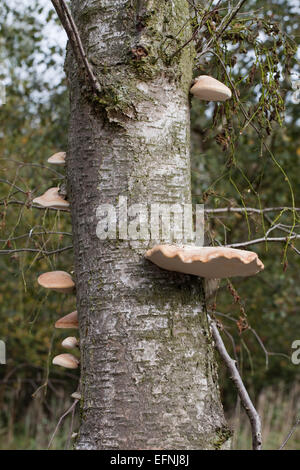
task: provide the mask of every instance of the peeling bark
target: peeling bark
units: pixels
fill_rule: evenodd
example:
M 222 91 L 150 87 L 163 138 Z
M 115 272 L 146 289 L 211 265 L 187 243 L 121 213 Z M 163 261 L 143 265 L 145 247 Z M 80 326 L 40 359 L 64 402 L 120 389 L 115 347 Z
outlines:
M 71 207 L 73 229 L 77 301 L 80 323 L 81 365 L 81 423 L 76 449 L 209 449 L 226 447 L 230 434 L 225 422 L 219 394 L 215 359 L 207 319 L 203 311 L 204 294 L 202 280 L 195 277 L 162 271 L 142 257 L 154 241 L 99 240 L 96 235 L 97 220 L 96 211 L 99 205 L 105 203 L 117 205 L 119 196 L 128 196 L 128 205 L 135 203 L 191 203 L 189 137 L 189 108 L 188 93 L 192 77 L 193 48 L 187 46 L 170 62 L 169 57 L 191 34 L 189 26 L 183 28 L 189 17 L 188 2 L 184 0 L 163 1 L 159 0 L 72 0 L 72 10 L 88 59 L 92 63 L 102 91 L 99 99 L 92 99 L 70 51 L 67 56 L 66 67 L 69 82 L 71 109 L 67 163 L 68 191 Z

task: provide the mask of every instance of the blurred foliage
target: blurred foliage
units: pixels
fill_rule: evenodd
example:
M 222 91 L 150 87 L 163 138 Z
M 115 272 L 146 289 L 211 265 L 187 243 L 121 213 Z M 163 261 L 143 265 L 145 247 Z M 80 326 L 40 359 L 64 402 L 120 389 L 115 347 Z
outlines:
M 0 256 L 0 280 L 1 284 L 0 301 L 0 338 L 6 342 L 7 352 L 7 366 L 0 366 L 0 435 L 6 435 L 1 439 L 8 447 L 18 433 L 26 432 L 21 447 L 32 448 L 34 440 L 35 446 L 45 447 L 59 417 L 70 401 L 68 397 L 77 387 L 77 373 L 66 374 L 64 370 L 50 366 L 53 355 L 63 352 L 60 342 L 65 333 L 52 327 L 57 318 L 75 309 L 75 297 L 56 293 L 48 293 L 37 285 L 37 277 L 40 273 L 54 269 L 72 271 L 72 250 L 46 257 L 42 251 L 53 251 L 72 244 L 69 214 L 30 208 L 32 199 L 52 186 L 58 186 L 63 180 L 63 170 L 58 172 L 56 167 L 47 163 L 47 158 L 56 151 L 65 150 L 68 118 L 68 100 L 62 66 L 64 54 L 64 43 L 61 47 L 55 40 L 49 40 L 45 45 L 45 27 L 61 30 L 54 22 L 54 16 L 48 6 L 41 7 L 39 1 L 22 4 L 6 1 L 0 7 L 1 82 L 6 84 L 6 104 L 0 107 L 0 208 L 1 250 L 24 248 L 39 250 L 35 252 L 17 252 Z M 61 397 L 58 407 L 57 395 Z M 54 235 L 48 232 L 63 232 Z M 49 378 L 48 387 L 44 387 Z M 33 392 L 37 392 L 33 400 Z
M 60 269 L 72 272 L 72 250 L 46 256 L 43 252 L 59 250 L 71 244 L 70 215 L 64 212 L 46 211 L 31 207 L 32 199 L 50 187 L 63 183 L 63 169 L 47 164 L 47 159 L 53 152 L 67 149 L 68 102 L 65 79 L 62 70 L 64 47 L 49 31 L 57 31 L 57 37 L 62 37 L 52 10 L 41 0 L 21 3 L 5 0 L 0 4 L 0 80 L 6 84 L 6 104 L 0 107 L 0 208 L 1 250 L 33 249 L 37 252 L 18 251 L 0 256 L 0 338 L 7 343 L 7 366 L 0 366 L 0 430 L 5 448 L 45 448 L 59 416 L 69 405 L 69 395 L 78 386 L 76 373 L 67 373 L 51 366 L 52 357 L 62 351 L 60 342 L 65 333 L 53 328 L 55 319 L 75 309 L 75 297 L 55 293 L 47 293 L 36 284 L 37 275 L 48 270 Z M 297 78 L 299 71 L 295 55 L 298 39 L 292 2 L 252 0 L 231 23 L 225 35 L 215 41 L 211 46 L 226 65 L 227 75 L 217 56 L 210 54 L 202 56 L 195 74 L 211 75 L 230 85 L 229 78 L 235 85 L 238 94 L 222 105 L 192 100 L 192 177 L 194 202 L 204 202 L 207 208 L 294 206 L 300 207 L 300 192 L 298 181 L 300 106 L 292 102 L 292 80 Z M 257 252 L 265 265 L 265 272 L 251 278 L 222 282 L 216 299 L 209 299 L 210 309 L 224 326 L 224 338 L 231 354 L 236 357 L 252 397 L 256 397 L 265 388 L 282 381 L 287 389 L 298 379 L 299 369 L 290 360 L 292 342 L 296 339 L 300 326 L 300 318 L 297 314 L 300 304 L 300 289 L 298 281 L 299 255 L 284 243 L 262 243 L 248 247 Z M 258 214 L 241 213 L 210 215 L 208 235 L 211 243 L 220 244 L 242 242 L 263 236 L 279 214 L 275 212 L 263 218 Z M 196 6 L 195 30 L 200 17 L 202 40 L 209 39 L 222 20 L 226 3 L 203 20 L 204 7 L 201 2 L 193 2 Z M 223 401 L 230 412 L 235 403 L 235 394 L 221 364 L 221 384 Z M 296 211 L 284 211 L 276 221 L 296 230 L 299 223 Z M 63 449 L 67 428 L 63 428 L 54 446 Z M 266 368 L 266 355 L 260 341 L 268 351 L 283 355 L 269 355 Z M 271 236 L 289 236 L 281 231 L 273 230 Z M 241 102 L 247 112 L 248 120 L 241 110 Z M 258 134 L 251 124 L 260 129 Z

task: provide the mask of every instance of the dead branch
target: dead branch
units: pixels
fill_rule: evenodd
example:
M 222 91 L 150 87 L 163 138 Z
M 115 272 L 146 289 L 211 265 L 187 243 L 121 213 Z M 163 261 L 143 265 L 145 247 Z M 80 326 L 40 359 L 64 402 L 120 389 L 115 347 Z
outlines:
M 66 416 L 73 411 L 74 408 L 74 411 L 79 400 L 77 399 L 76 398 L 71 406 L 60 418 L 52 435 L 48 445 L 48 450 L 49 450 L 52 444 L 54 438 L 61 424 L 61 423 Z
M 46 231 L 34 232 L 34 228 L 32 228 L 28 233 L 13 237 L 11 237 L 4 239 L 0 239 L 0 243 L 7 243 L 9 240 L 10 242 L 26 238 L 31 238 L 34 236 L 47 235 L 51 235 L 68 236 L 72 237 L 72 235 L 70 232 L 52 231 Z
M 66 32 L 71 46 L 79 66 L 83 66 L 87 73 L 88 78 L 92 88 L 97 95 L 102 90 L 99 83 L 86 56 L 80 37 L 80 35 L 71 13 L 69 9 L 64 0 L 51 0 L 52 3 L 57 13 L 62 25 Z
M 278 450 L 282 450 L 284 448 L 288 441 L 291 437 L 300 423 L 300 416 L 296 421 L 295 425 L 292 428 L 288 434 L 282 445 L 280 446 Z
M 70 245 L 68 246 L 51 251 L 45 251 L 40 249 L 28 248 L 11 249 L 7 250 L 0 250 L 0 255 L 10 255 L 23 252 L 36 253 L 38 253 L 43 256 L 49 256 L 63 252 L 72 249 L 73 247 L 74 246 Z
M 243 247 L 260 243 L 271 242 L 279 242 L 288 243 L 292 240 L 300 238 L 300 235 L 295 234 L 288 237 L 262 237 L 257 239 L 249 240 L 248 241 L 231 244 L 226 245 L 226 247 L 233 248 Z M 293 247 L 294 250 L 298 252 L 298 250 Z
M 262 340 L 256 331 L 256 330 L 249 326 L 246 331 L 249 331 L 254 335 L 263 351 L 265 355 L 265 359 L 266 369 L 268 369 L 269 361 L 269 356 L 278 356 L 286 358 L 288 360 L 290 360 L 290 357 L 286 354 L 278 352 L 274 352 L 268 351 L 264 344 Z M 223 317 L 235 323 L 236 325 L 237 319 L 227 314 L 221 313 L 222 312 L 213 311 L 212 313 L 219 316 Z M 226 333 L 226 330 L 223 331 Z
M 253 450 L 261 450 L 262 441 L 261 432 L 261 423 L 260 418 L 251 400 L 242 380 L 237 368 L 236 363 L 229 355 L 227 351 L 217 327 L 214 321 L 208 316 L 210 323 L 213 338 L 215 342 L 215 346 L 229 371 L 231 380 L 232 380 L 236 388 L 242 404 L 249 418 L 251 427 L 252 435 L 252 446 Z
M 204 209 L 204 212 L 208 214 L 230 213 L 251 213 L 264 214 L 269 212 L 288 211 L 294 211 L 299 212 L 300 208 L 294 207 L 287 207 L 281 206 L 283 207 L 269 207 L 262 209 L 254 208 L 250 207 L 240 208 L 236 207 L 212 208 L 208 208 Z
M 201 54 L 205 53 L 210 47 L 213 42 L 218 40 L 222 35 L 229 25 L 233 20 L 235 18 L 239 11 L 243 6 L 246 1 L 247 0 L 240 0 L 236 6 L 224 17 L 215 34 L 211 37 L 207 43 L 203 45 L 202 51 Z
M 51 207 L 44 207 L 33 204 L 30 204 L 30 202 L 26 202 L 18 200 L 7 200 L 3 201 L 4 200 L 0 201 L 0 206 L 2 205 L 6 207 L 6 206 L 11 205 L 20 205 L 25 206 L 29 209 L 33 208 L 36 209 L 46 211 L 55 211 L 57 212 L 58 210 L 62 212 L 68 212 L 69 214 L 69 210 L 68 209 L 64 209 L 62 208 L 58 209 Z

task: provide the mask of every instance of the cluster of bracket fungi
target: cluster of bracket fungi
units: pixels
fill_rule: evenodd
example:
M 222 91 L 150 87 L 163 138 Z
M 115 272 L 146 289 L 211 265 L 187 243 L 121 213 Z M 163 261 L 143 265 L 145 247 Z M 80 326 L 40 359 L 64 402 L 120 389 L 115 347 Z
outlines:
M 205 278 L 217 279 L 238 276 L 251 276 L 264 269 L 264 265 L 259 259 L 256 253 L 249 251 L 223 247 L 209 247 L 166 245 L 157 245 L 146 252 L 144 257 L 163 269 L 198 276 Z M 219 81 L 211 77 L 203 75 L 195 79 L 190 93 L 202 100 L 211 101 L 225 101 L 231 97 L 231 92 L 229 88 Z M 37 282 L 44 288 L 64 293 L 74 293 L 75 285 L 70 274 L 63 271 L 52 271 L 40 275 Z M 61 195 L 58 187 L 54 187 L 47 190 L 42 196 L 35 198 L 33 202 L 45 208 L 50 208 L 60 210 L 69 210 L 69 202 Z M 80 362 L 73 354 L 65 353 L 54 357 L 53 364 L 72 369 L 78 368 Z M 55 328 L 73 328 L 78 329 L 78 319 L 77 310 L 59 319 L 55 324 Z M 62 346 L 68 350 L 72 350 L 79 347 L 79 343 L 76 337 L 69 336 L 62 341 Z M 47 162 L 58 165 L 65 165 L 66 152 L 59 152 L 49 158 Z M 76 392 L 72 396 L 78 399 L 80 394 Z
M 62 293 L 69 294 L 73 293 L 75 289 L 74 281 L 69 273 L 62 271 L 52 271 L 41 274 L 37 280 L 39 285 L 47 289 Z M 69 210 L 69 202 L 60 195 L 59 187 L 54 187 L 49 189 L 41 196 L 34 199 L 33 203 L 37 204 L 42 207 L 60 210 Z M 79 360 L 71 353 L 58 354 L 53 359 L 52 363 L 69 369 L 76 369 L 79 365 Z M 78 329 L 78 318 L 77 311 L 74 311 L 57 320 L 55 324 L 55 328 L 71 329 L 69 328 Z M 61 341 L 62 346 L 69 351 L 79 347 L 79 343 L 76 337 L 70 336 Z M 58 152 L 50 157 L 47 162 L 58 165 L 65 165 L 66 152 Z M 72 398 L 79 399 L 80 397 L 78 392 L 73 392 Z

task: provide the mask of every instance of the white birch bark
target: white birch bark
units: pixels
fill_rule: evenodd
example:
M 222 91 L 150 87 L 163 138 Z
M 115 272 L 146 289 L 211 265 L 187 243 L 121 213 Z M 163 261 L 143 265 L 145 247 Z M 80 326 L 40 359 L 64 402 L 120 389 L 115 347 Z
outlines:
M 117 205 L 119 196 L 128 196 L 128 203 L 187 203 L 191 202 L 189 120 L 189 89 L 192 78 L 193 49 L 188 46 L 169 64 L 168 57 L 191 35 L 190 26 L 184 27 L 190 17 L 187 0 L 117 0 L 72 0 L 72 9 L 85 50 L 102 87 L 102 94 L 99 100 L 92 99 L 70 51 L 66 63 L 70 93 L 71 113 L 67 162 L 67 175 L 73 227 L 77 302 L 80 324 L 81 364 L 81 425 L 76 445 L 76 449 L 209 449 L 226 447 L 230 435 L 224 419 L 217 381 L 216 363 L 206 316 L 203 310 L 203 287 L 201 279 L 160 270 L 142 257 L 152 244 L 149 240 L 134 242 L 118 240 L 100 241 L 96 235 L 98 205 L 106 203 Z M 166 36 L 175 35 L 183 28 L 182 32 L 172 41 Z

